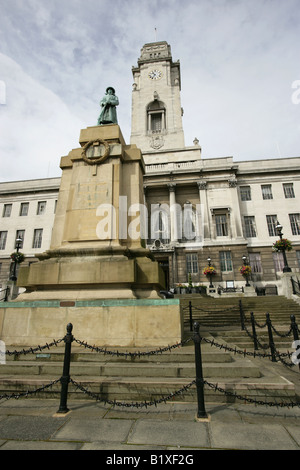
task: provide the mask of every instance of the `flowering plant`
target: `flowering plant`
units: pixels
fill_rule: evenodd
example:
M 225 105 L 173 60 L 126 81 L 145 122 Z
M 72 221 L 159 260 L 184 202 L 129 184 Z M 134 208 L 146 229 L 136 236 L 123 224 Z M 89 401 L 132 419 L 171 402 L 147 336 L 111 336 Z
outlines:
M 213 266 L 209 266 L 205 268 L 203 272 L 204 275 L 215 275 L 217 273 L 215 268 Z
M 292 250 L 292 246 L 291 242 L 287 239 L 283 238 L 276 241 L 273 245 L 273 250 L 276 251 L 290 251 Z
M 251 266 L 247 265 L 242 265 L 244 266 L 241 266 L 239 270 L 241 275 L 245 276 L 249 276 L 250 275 L 252 271 Z
M 23 253 L 19 252 L 13 252 L 10 256 L 11 260 L 17 263 L 21 263 L 23 262 L 25 257 Z

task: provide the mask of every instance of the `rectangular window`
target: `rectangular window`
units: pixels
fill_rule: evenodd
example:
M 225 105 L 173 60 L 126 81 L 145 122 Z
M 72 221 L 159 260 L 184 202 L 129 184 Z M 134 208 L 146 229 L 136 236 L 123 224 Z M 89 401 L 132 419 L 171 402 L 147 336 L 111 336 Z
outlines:
M 186 257 L 187 269 L 187 273 L 196 274 L 198 273 L 198 256 L 195 252 L 194 254 L 187 254 Z
M 1 231 L 0 234 L 0 250 L 4 250 L 6 245 L 7 237 L 7 233 L 9 232 L 5 231 Z
M 151 115 L 151 130 L 156 132 L 161 131 L 162 127 L 162 113 L 156 113 Z
M 38 201 L 37 214 L 38 215 L 43 215 L 45 213 L 46 207 L 46 201 L 40 201 L 39 203 Z
M 293 235 L 300 235 L 300 213 L 295 213 L 297 214 L 289 214 L 289 217 L 291 226 L 291 230 Z
M 240 192 L 241 200 L 243 201 L 247 201 L 251 200 L 251 190 L 250 186 L 241 186 L 240 188 Z
M 249 253 L 249 262 L 252 269 L 252 273 L 261 273 L 262 271 L 261 257 L 260 253 Z
M 231 271 L 233 270 L 232 265 L 231 251 L 221 251 L 220 254 L 220 261 L 221 271 L 223 272 L 227 271 Z
M 42 242 L 43 229 L 35 229 L 34 232 L 34 234 L 32 248 L 41 248 Z
M 216 229 L 216 235 L 219 236 L 228 236 L 228 231 L 226 214 L 222 214 L 218 215 L 215 215 Z
M 287 183 L 283 184 L 283 187 L 285 198 L 295 198 L 293 183 Z
M 269 183 L 268 185 L 261 185 L 262 195 L 263 199 L 273 199 L 272 191 L 272 187 Z
M 283 271 L 284 265 L 283 253 L 281 252 L 274 252 L 273 255 L 273 259 L 275 267 L 275 271 L 278 272 L 279 272 Z
M 255 217 L 253 216 L 244 216 L 245 232 L 246 239 L 247 238 L 256 237 L 256 230 Z
M 22 216 L 27 216 L 28 214 L 29 206 L 29 202 L 25 202 L 27 203 L 21 203 L 20 207 L 20 211 L 19 215 Z
M 277 224 L 277 215 L 268 215 L 266 216 L 268 229 L 269 235 L 270 236 L 277 236 L 276 226 Z
M 17 230 L 16 235 L 16 240 L 18 239 L 22 239 L 22 242 L 19 244 L 19 248 L 22 249 L 24 245 L 25 230 Z M 16 249 L 16 246 L 15 247 Z
M 4 204 L 3 211 L 3 212 L 2 216 L 5 217 L 10 217 L 12 209 L 12 204 Z

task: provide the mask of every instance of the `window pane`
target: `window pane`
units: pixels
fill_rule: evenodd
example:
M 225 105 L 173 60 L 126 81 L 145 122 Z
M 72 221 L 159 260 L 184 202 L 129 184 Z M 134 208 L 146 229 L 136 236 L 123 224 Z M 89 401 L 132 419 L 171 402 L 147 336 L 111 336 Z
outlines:
M 263 199 L 273 199 L 272 192 L 272 186 L 270 185 L 262 185 L 261 187 L 262 191 L 262 195 Z
M 294 214 L 289 214 L 290 221 L 292 233 L 294 235 L 300 235 L 300 214 L 298 213 Z
M 5 249 L 7 237 L 7 231 L 1 231 L 0 234 L 0 249 L 3 250 Z
M 283 253 L 279 252 L 275 252 L 277 253 L 273 253 L 273 258 L 275 267 L 275 271 L 278 272 L 283 271 L 284 265 Z
M 156 113 L 158 114 L 152 114 L 151 117 L 151 130 L 154 131 L 160 131 L 162 128 L 162 114 L 160 113 Z
M 40 201 L 39 203 L 38 201 L 37 215 L 41 215 L 45 213 L 46 205 L 46 201 Z
M 33 246 L 31 247 L 36 248 L 40 248 L 42 244 L 42 239 L 43 229 L 35 229 L 34 231 Z
M 215 216 L 216 226 L 216 232 L 217 236 L 227 236 L 228 234 L 227 222 L 225 214 L 221 215 L 217 215 Z
M 256 232 L 255 217 L 253 216 L 246 216 L 244 217 L 245 229 L 245 236 L 248 238 L 252 237 L 256 237 Z
M 260 273 L 262 272 L 261 257 L 260 253 L 249 253 L 249 262 L 253 273 Z
M 224 252 L 220 252 L 220 259 L 221 271 L 232 271 L 232 265 L 231 252 L 225 251 L 227 252 L 222 251 Z
M 187 268 L 187 272 L 193 274 L 197 274 L 198 272 L 198 255 L 196 254 L 187 254 L 186 257 Z
M 295 198 L 294 190 L 293 185 L 293 183 L 287 183 L 282 185 L 284 186 L 283 187 L 285 198 Z
M 19 239 L 22 239 L 22 241 L 19 245 L 19 248 L 22 249 L 24 244 L 25 230 L 17 230 L 16 235 L 16 241 L 19 237 Z M 16 249 L 16 246 L 15 247 Z
M 241 200 L 244 201 L 252 200 L 251 199 L 251 190 L 250 186 L 241 186 L 240 189 Z
M 25 203 L 21 203 L 20 210 L 20 216 L 27 216 L 28 214 L 29 207 L 29 203 L 27 202 Z
M 277 222 L 277 215 L 268 215 L 266 216 L 267 220 L 268 231 L 270 236 L 276 236 L 277 234 L 276 228 Z
M 3 211 L 3 217 L 10 217 L 12 208 L 12 204 L 4 204 Z

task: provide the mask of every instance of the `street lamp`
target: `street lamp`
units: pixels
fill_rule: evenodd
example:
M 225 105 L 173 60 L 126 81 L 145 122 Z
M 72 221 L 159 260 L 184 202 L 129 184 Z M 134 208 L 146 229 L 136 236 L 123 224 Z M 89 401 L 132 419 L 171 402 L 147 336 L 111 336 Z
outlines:
M 212 283 L 212 275 L 210 272 L 209 276 L 210 282 L 209 288 L 213 288 L 214 287 Z M 211 267 L 211 258 L 209 257 L 207 258 L 208 264 L 208 266 Z
M 16 272 L 17 260 L 15 259 L 14 261 L 12 273 L 10 277 L 10 280 L 15 281 L 17 280 Z M 18 253 L 20 248 L 23 241 L 21 237 L 19 237 L 16 239 L 16 243 L 15 245 L 16 249 L 16 253 Z
M 250 285 L 249 281 L 249 277 L 248 274 L 245 274 L 246 280 L 246 286 L 249 287 Z M 243 265 L 246 266 L 247 266 L 247 258 L 245 255 L 242 257 L 243 261 Z
M 285 249 L 284 245 L 283 247 L 282 245 L 282 250 L 284 263 L 283 272 L 291 272 L 291 268 L 288 265 Z M 281 241 L 283 236 L 282 230 L 283 226 L 277 221 L 276 229 L 279 237 Z

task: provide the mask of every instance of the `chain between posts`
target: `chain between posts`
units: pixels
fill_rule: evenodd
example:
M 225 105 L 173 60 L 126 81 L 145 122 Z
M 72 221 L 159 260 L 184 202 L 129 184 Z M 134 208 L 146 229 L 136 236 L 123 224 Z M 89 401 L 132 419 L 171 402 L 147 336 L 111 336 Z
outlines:
M 245 356 L 262 357 L 274 359 L 274 351 L 269 354 L 254 352 L 244 351 L 221 344 L 219 344 L 212 340 L 202 337 L 199 332 L 199 324 L 195 322 L 193 338 L 189 338 L 179 343 L 169 346 L 151 351 L 125 352 L 115 351 L 110 351 L 104 348 L 88 345 L 86 342 L 75 339 L 72 334 L 72 324 L 67 324 L 67 335 L 63 338 L 41 347 L 25 349 L 19 351 L 5 352 L 10 355 L 16 355 L 32 353 L 48 349 L 52 346 L 56 346 L 63 341 L 65 342 L 65 350 L 63 372 L 62 377 L 47 384 L 34 391 L 28 391 L 17 394 L 6 394 L 0 395 L 0 399 L 5 399 L 26 397 L 35 393 L 46 390 L 59 382 L 61 383 L 61 398 L 58 413 L 68 413 L 67 403 L 68 385 L 71 384 L 84 393 L 97 400 L 115 406 L 134 407 L 139 408 L 164 403 L 177 397 L 188 391 L 194 385 L 196 384 L 198 405 L 197 417 L 201 418 L 206 416 L 204 400 L 204 385 L 228 396 L 257 405 L 261 405 L 281 407 L 299 407 L 300 403 L 287 402 L 287 403 L 267 402 L 246 397 L 224 389 L 215 384 L 210 383 L 203 378 L 201 351 L 200 345 L 202 341 L 220 349 Z M 171 351 L 188 343 L 194 339 L 195 353 L 195 357 L 196 379 L 185 385 L 177 391 L 172 392 L 166 396 L 154 400 L 131 403 L 113 400 L 103 399 L 100 394 L 96 394 L 87 390 L 83 385 L 70 378 L 71 345 L 73 341 L 84 347 L 99 353 L 127 357 L 136 357 L 157 355 L 167 351 Z M 299 330 L 294 317 L 295 316 L 291 316 L 292 321 L 291 330 L 293 332 L 295 341 L 297 340 Z M 290 353 L 280 354 L 275 349 L 275 355 L 279 360 L 283 361 L 282 357 L 290 356 Z

